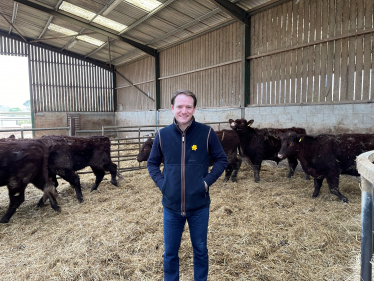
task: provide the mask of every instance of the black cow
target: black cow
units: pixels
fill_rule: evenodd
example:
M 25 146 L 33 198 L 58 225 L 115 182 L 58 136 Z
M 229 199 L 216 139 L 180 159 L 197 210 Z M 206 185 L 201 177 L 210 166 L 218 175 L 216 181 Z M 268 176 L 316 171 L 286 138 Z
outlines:
M 39 140 L 30 140 L 14 141 L 0 141 L 0 186 L 7 185 L 9 194 L 10 202 L 9 207 L 5 215 L 1 218 L 0 223 L 7 223 L 17 209 L 25 200 L 25 189 L 28 183 L 32 183 L 38 188 L 43 190 L 43 196 L 39 201 L 38 206 L 42 206 L 48 198 L 52 208 L 56 211 L 60 210 L 56 198 L 58 195 L 52 181 L 49 179 L 47 166 L 48 160 L 48 148 Z
M 110 152 L 111 143 L 109 138 L 104 136 L 80 137 L 76 137 L 62 136 L 69 146 L 70 155 L 73 162 L 73 170 L 76 171 L 80 170 L 88 166 L 90 166 L 96 177 L 95 182 L 91 189 L 91 192 L 97 189 L 105 174 L 105 171 L 109 171 L 111 175 L 111 183 L 118 187 L 118 183 L 116 177 L 123 178 L 117 171 L 117 165 L 112 162 Z M 49 138 L 57 138 L 54 136 L 43 136 L 42 138 L 48 139 Z M 79 200 L 79 196 L 77 192 L 78 201 Z
M 228 167 L 226 168 L 224 182 L 229 181 L 230 177 L 233 182 L 237 182 L 237 175 L 241 165 L 242 159 L 237 155 L 240 147 L 240 142 L 238 137 L 236 133 L 231 130 L 224 130 L 220 131 L 215 131 L 228 158 Z M 153 144 L 153 138 L 148 138 L 141 147 L 137 156 L 137 162 L 147 161 L 149 157 Z M 210 160 L 210 167 L 214 164 L 212 160 Z
M 229 122 L 232 129 L 237 132 L 239 137 L 243 160 L 250 166 L 253 168 L 255 182 L 260 182 L 260 174 L 261 165 L 263 160 L 270 160 L 274 161 L 278 164 L 281 160 L 277 155 L 281 146 L 281 142 L 279 137 L 279 133 L 291 130 L 301 134 L 307 134 L 304 128 L 295 128 L 295 127 L 283 129 L 267 128 L 260 129 L 251 127 L 254 121 L 254 120 L 247 121 L 244 119 L 236 119 L 238 120 L 229 119 Z M 298 163 L 296 157 L 291 156 L 287 157 L 289 164 L 289 169 L 288 178 L 292 177 Z
M 338 191 L 339 181 L 339 174 L 346 174 L 354 176 L 359 176 L 356 167 L 355 158 L 360 154 L 374 149 L 374 134 L 345 134 L 333 135 L 323 134 L 315 136 L 303 135 L 299 135 L 293 132 L 287 132 L 280 135 L 281 139 L 282 145 L 278 155 L 281 159 L 291 156 L 296 157 L 301 163 L 303 170 L 314 177 L 314 189 L 313 197 L 317 197 L 320 191 L 324 177 L 326 178 L 330 192 L 335 195 L 345 203 L 349 200 Z
M 83 202 L 83 197 L 81 189 L 80 179 L 76 172 L 72 155 L 70 151 L 70 147 L 68 143 L 63 136 L 44 136 L 40 139 L 48 148 L 49 153 L 48 162 L 48 168 L 49 176 L 53 181 L 56 187 L 58 186 L 58 182 L 56 176 L 58 175 L 69 183 L 75 191 L 79 203 Z

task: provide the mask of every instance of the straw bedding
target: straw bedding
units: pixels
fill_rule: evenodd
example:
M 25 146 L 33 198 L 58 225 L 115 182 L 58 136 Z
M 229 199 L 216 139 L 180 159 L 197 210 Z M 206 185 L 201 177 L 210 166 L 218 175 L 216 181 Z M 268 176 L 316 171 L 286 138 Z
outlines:
M 210 265 L 209 280 L 358 280 L 357 259 L 360 249 L 360 190 L 358 180 L 341 176 L 340 191 L 351 200 L 348 204 L 340 202 L 335 195 L 330 194 L 325 181 L 318 199 L 312 199 L 313 181 L 305 181 L 300 171 L 291 179 L 286 178 L 288 169 L 264 165 L 261 172 L 261 183 L 254 183 L 253 173 L 243 165 L 238 175 L 238 183 L 223 183 L 223 176 L 210 188 L 212 200 L 209 225 L 208 244 Z M 92 174 L 81 175 L 84 199 L 82 204 L 78 203 L 73 190 L 65 181 L 60 180 L 58 201 L 62 209 L 59 215 L 47 205 L 40 209 L 35 206 L 42 193 L 31 185 L 26 190 L 26 200 L 19 208 L 8 224 L 0 224 L 0 241 L 1 247 L 0 280 L 163 280 L 163 240 L 161 194 L 145 170 L 122 173 L 124 177 L 117 188 L 110 184 L 108 174 L 95 193 L 88 192 L 95 181 Z M 193 280 L 192 251 L 187 224 L 180 249 L 180 264 L 181 280 Z M 0 187 L 0 215 L 4 214 L 8 205 L 8 195 L 6 187 Z M 137 165 L 135 161 L 128 165 Z

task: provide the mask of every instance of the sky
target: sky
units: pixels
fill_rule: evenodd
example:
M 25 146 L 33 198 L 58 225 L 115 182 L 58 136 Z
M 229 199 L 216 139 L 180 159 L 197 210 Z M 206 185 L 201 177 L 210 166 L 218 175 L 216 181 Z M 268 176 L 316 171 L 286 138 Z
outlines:
M 23 105 L 26 101 L 30 99 L 29 81 L 28 66 L 28 61 L 27 57 L 9 56 L 4 55 L 0 55 L 0 105 L 3 105 L 11 107 L 18 107 L 22 109 Z

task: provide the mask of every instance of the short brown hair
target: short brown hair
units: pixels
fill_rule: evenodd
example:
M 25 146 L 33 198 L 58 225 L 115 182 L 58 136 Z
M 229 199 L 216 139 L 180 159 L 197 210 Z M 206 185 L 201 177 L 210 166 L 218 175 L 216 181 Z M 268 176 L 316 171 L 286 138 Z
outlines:
M 176 92 L 175 92 L 172 97 L 171 100 L 171 104 L 174 105 L 175 98 L 179 95 L 181 94 L 185 94 L 184 95 L 192 97 L 194 101 L 194 107 L 196 107 L 197 103 L 197 99 L 195 95 L 195 94 L 188 90 L 180 90 Z

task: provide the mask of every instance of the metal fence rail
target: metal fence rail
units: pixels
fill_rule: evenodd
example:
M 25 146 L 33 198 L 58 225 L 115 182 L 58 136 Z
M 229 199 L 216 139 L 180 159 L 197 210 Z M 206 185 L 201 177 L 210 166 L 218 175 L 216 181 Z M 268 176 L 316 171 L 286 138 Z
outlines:
M 366 281 L 372 281 L 372 266 L 371 262 L 373 253 L 373 236 L 374 224 L 373 207 L 374 203 L 373 199 L 374 185 L 374 151 L 369 151 L 358 156 L 356 160 L 357 165 L 357 169 L 361 176 L 362 201 L 361 214 L 361 280 Z

